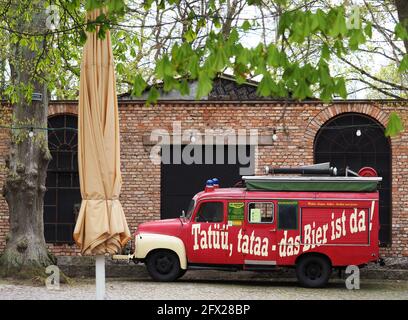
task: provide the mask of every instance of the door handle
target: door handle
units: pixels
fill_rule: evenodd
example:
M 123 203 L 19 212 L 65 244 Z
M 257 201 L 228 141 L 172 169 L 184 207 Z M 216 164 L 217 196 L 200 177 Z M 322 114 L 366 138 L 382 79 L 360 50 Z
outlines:
M 272 229 L 268 230 L 271 232 L 276 232 L 276 228 Z

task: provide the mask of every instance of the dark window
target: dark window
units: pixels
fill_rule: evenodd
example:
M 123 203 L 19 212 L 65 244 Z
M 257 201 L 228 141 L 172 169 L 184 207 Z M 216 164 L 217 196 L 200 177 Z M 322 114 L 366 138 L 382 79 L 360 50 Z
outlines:
M 332 166 L 337 167 L 340 175 L 343 175 L 346 166 L 356 172 L 363 167 L 368 166 L 375 168 L 378 173 L 383 179 L 379 188 L 380 202 L 380 211 L 379 215 L 380 223 L 380 228 L 379 239 L 382 244 L 387 244 L 391 243 L 391 206 L 392 201 L 391 194 L 391 149 L 389 140 L 384 134 L 384 127 L 375 120 L 365 115 L 354 113 L 344 113 L 330 120 L 322 126 L 316 136 L 314 146 L 314 157 L 315 163 L 330 162 Z
M 249 203 L 248 208 L 248 221 L 251 223 L 272 223 L 273 221 L 273 203 L 265 202 L 255 202 L 253 203 Z
M 49 131 L 48 135 L 49 147 L 52 157 L 51 161 L 48 168 L 46 184 L 47 190 L 44 201 L 44 234 L 46 242 L 51 243 L 73 243 L 72 235 L 81 200 L 77 160 L 77 116 L 63 115 L 49 118 L 48 123 Z
M 298 225 L 297 221 L 298 213 L 298 203 L 296 202 L 279 202 L 278 205 L 278 229 L 285 230 L 293 230 L 297 229 Z
M 220 187 L 231 187 L 241 180 L 242 173 L 239 168 L 252 168 L 245 175 L 250 175 L 254 173 L 253 169 L 254 163 L 255 147 L 247 145 L 219 145 L 215 146 L 207 145 L 203 147 L 197 144 L 200 155 L 196 163 L 188 164 L 183 162 L 183 157 L 178 158 L 176 155 L 185 151 L 186 146 L 164 145 L 162 148 L 163 162 L 161 165 L 161 218 L 163 219 L 180 217 L 183 209 L 187 212 L 189 203 L 194 195 L 204 189 L 206 181 L 215 177 L 220 180 Z M 241 159 L 251 159 L 250 163 L 242 163 Z M 195 156 L 195 148 L 190 154 Z M 218 155 L 220 161 L 217 162 Z
M 198 212 L 195 219 L 196 222 L 223 222 L 224 220 L 224 206 L 222 202 L 207 202 L 202 204 L 201 204 Z

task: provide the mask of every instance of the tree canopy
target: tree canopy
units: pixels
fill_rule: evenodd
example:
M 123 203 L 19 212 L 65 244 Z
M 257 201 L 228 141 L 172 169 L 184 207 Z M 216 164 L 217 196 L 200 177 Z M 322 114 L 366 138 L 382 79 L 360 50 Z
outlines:
M 16 101 L 22 91 L 28 99 L 33 91 L 31 83 L 22 83 L 13 77 L 13 58 L 16 45 L 36 50 L 39 42 L 44 43 L 36 61 L 26 62 L 35 79 L 40 77 L 48 86 L 53 98 L 70 99 L 77 97 L 82 46 L 86 40 L 86 31 L 97 31 L 102 38 L 107 29 L 111 29 L 119 93 L 128 92 L 139 97 L 145 90 L 149 90 L 147 103 L 154 103 L 160 94 L 154 84 L 161 83 L 164 91 L 178 90 L 184 95 L 189 93 L 188 81 L 198 81 L 197 99 L 207 95 L 212 87 L 212 80 L 220 73 L 230 73 L 240 84 L 249 79 L 260 81 L 257 92 L 260 96 L 285 97 L 298 100 L 316 97 L 326 102 L 338 97 L 407 98 L 408 42 L 408 8 L 405 0 L 354 0 L 347 1 L 325 0 L 166 0 L 71 0 L 27 1 L 14 1 L 0 0 L 0 42 L 0 96 L 7 100 Z M 42 31 L 31 31 L 33 12 L 46 9 L 48 27 Z M 86 21 L 86 11 L 107 6 L 108 14 L 102 14 L 94 21 Z

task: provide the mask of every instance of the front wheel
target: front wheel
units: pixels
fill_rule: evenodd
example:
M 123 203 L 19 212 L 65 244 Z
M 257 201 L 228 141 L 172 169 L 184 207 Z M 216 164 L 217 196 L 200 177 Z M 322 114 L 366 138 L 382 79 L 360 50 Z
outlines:
M 148 272 L 153 279 L 157 281 L 161 281 L 166 282 L 175 281 L 179 276 L 181 271 L 180 264 L 178 256 L 174 252 L 167 250 L 159 250 L 151 253 L 147 258 L 146 264 Z
M 187 271 L 187 269 L 180 269 L 180 274 L 179 272 L 178 278 L 180 278 L 184 276 Z
M 324 287 L 328 282 L 331 272 L 331 265 L 327 258 L 320 256 L 311 255 L 303 257 L 296 265 L 296 274 L 299 282 L 302 286 L 312 288 Z

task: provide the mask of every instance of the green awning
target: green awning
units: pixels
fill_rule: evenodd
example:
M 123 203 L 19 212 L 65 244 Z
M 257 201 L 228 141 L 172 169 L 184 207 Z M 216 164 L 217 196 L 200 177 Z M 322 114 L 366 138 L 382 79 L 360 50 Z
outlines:
M 377 190 L 378 181 L 308 181 L 258 181 L 252 181 L 246 180 L 246 188 L 253 191 L 257 190 L 262 191 L 326 191 L 351 192 L 372 192 Z

